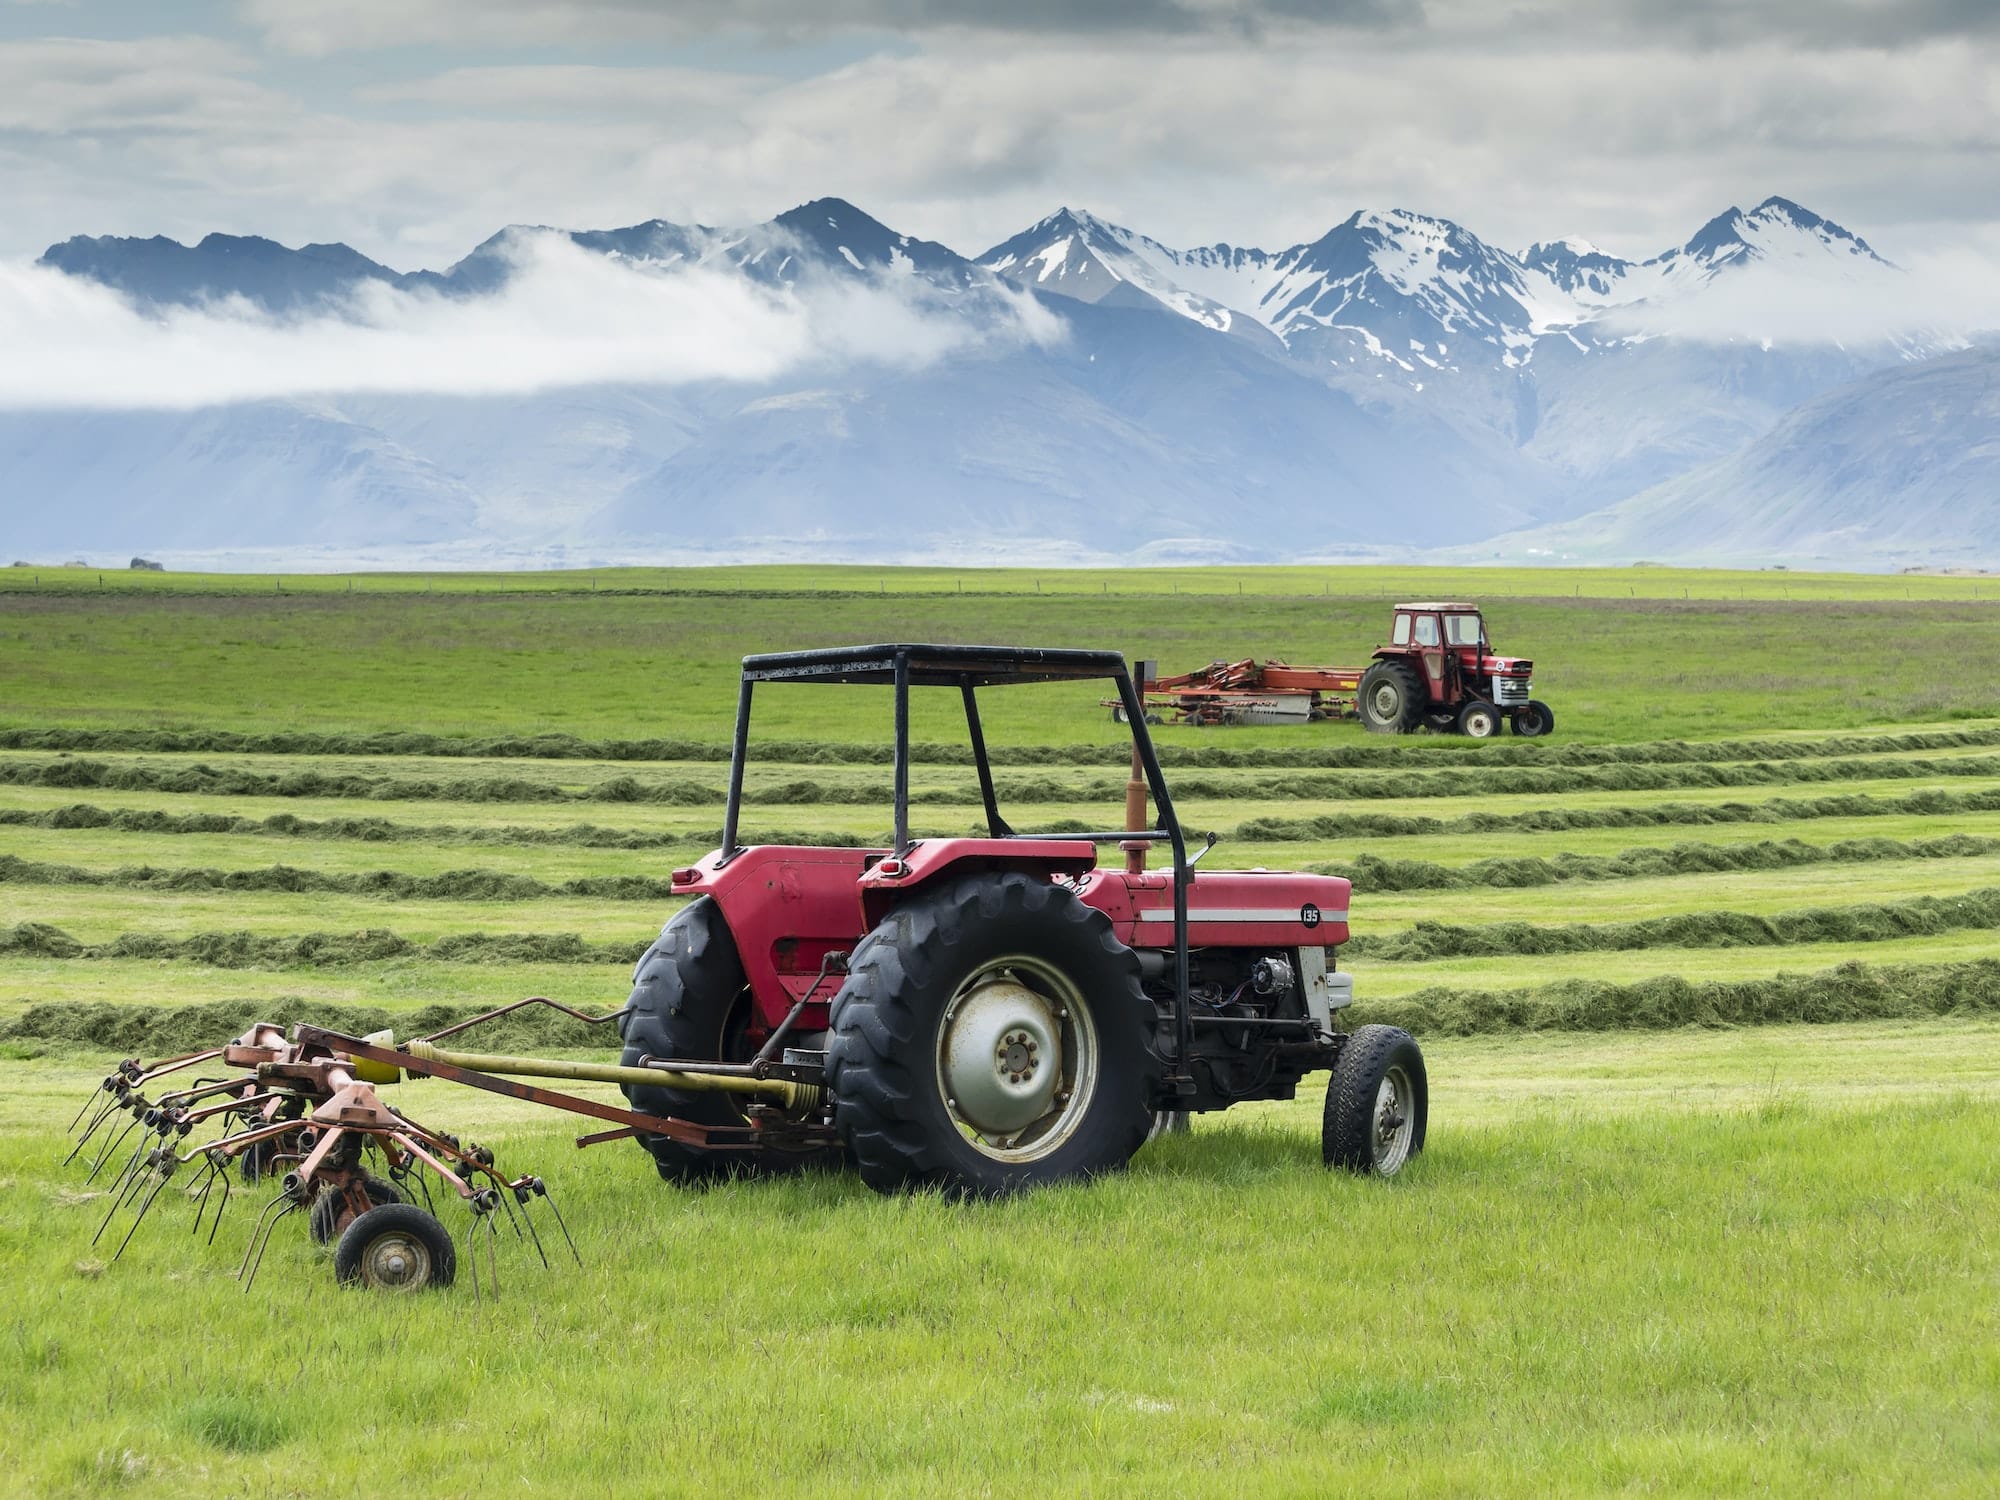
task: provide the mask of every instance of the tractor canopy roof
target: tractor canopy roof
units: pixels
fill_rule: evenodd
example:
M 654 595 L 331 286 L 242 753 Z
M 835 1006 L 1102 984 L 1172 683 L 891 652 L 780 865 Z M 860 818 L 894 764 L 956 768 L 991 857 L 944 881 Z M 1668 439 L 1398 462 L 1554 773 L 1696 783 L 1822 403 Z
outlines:
M 1413 602 L 1396 604 L 1395 608 L 1399 610 L 1416 611 L 1464 612 L 1479 612 L 1479 606 L 1473 603 L 1461 602 Z
M 846 684 L 894 684 L 898 658 L 907 660 L 908 681 L 916 686 L 985 686 L 1018 682 L 1102 679 L 1125 671 L 1124 658 L 1117 652 L 1034 647 L 924 644 L 878 644 L 753 655 L 743 658 L 742 673 L 746 681 L 807 681 Z

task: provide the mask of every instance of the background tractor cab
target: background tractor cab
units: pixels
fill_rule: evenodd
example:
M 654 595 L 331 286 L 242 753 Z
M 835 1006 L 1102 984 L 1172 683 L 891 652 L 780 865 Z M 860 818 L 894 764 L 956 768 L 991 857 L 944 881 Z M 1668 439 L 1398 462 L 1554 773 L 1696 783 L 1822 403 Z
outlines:
M 1361 677 L 1357 706 L 1367 728 L 1377 732 L 1409 732 L 1424 725 L 1483 739 L 1497 734 L 1504 720 L 1523 738 L 1547 734 L 1554 726 L 1552 710 L 1532 697 L 1532 661 L 1494 654 L 1479 607 L 1465 602 L 1423 602 L 1397 604 L 1389 642 L 1373 652 L 1374 662 Z

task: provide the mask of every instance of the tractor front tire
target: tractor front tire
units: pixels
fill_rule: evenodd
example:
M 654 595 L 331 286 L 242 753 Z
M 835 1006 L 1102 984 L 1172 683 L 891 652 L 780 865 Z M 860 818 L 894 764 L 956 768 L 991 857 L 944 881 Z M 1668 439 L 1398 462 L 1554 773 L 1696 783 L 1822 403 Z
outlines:
M 1515 736 L 1527 738 L 1541 737 L 1552 732 L 1555 722 L 1553 713 L 1549 706 L 1539 700 L 1531 700 L 1522 708 L 1515 710 L 1512 717 L 1511 726 Z
M 1372 1023 L 1359 1028 L 1344 1044 L 1329 1080 L 1323 1118 L 1323 1157 L 1325 1164 L 1365 1175 L 1392 1176 L 1423 1150 L 1427 1127 L 1428 1098 L 1426 1069 L 1419 1046 L 1406 1030 Z
M 1367 730 L 1379 733 L 1406 733 L 1414 731 L 1423 720 L 1427 704 L 1422 682 L 1417 671 L 1402 661 L 1378 661 L 1364 672 L 1357 693 L 1357 709 Z
M 380 1205 L 354 1218 L 342 1233 L 334 1253 L 334 1269 L 339 1283 L 401 1293 L 449 1287 L 455 1278 L 456 1248 L 445 1226 L 427 1211 L 404 1202 Z
M 618 1024 L 624 1043 L 622 1066 L 637 1067 L 643 1058 L 744 1062 L 755 1054 L 743 1031 L 750 1004 L 746 979 L 734 940 L 713 900 L 703 896 L 677 912 L 635 967 L 633 990 Z M 642 1134 L 637 1139 L 653 1154 L 661 1178 L 676 1184 L 702 1183 L 724 1177 L 788 1171 L 837 1162 L 837 1153 L 824 1150 L 709 1150 L 661 1136 Z M 731 1094 L 625 1084 L 622 1089 L 633 1110 L 705 1125 L 740 1127 L 747 1122 Z
M 1485 739 L 1495 737 L 1501 730 L 1501 717 L 1494 705 L 1482 699 L 1473 699 L 1464 704 L 1458 713 L 1456 727 L 1460 734 L 1473 739 Z
M 954 1198 L 984 1198 L 1120 1170 L 1149 1136 L 1161 1064 L 1154 1050 L 1158 1011 L 1141 990 L 1138 958 L 1115 937 L 1109 919 L 1045 877 L 991 872 L 957 878 L 892 910 L 855 949 L 847 978 L 832 1004 L 826 1072 L 837 1128 L 868 1186 L 883 1192 L 934 1189 Z

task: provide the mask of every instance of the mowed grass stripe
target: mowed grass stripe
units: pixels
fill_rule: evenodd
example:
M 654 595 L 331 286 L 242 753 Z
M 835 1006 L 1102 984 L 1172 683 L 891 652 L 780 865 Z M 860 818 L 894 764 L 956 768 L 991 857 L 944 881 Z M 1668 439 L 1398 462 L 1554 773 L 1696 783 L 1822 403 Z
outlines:
M 1594 791 L 1616 792 L 1849 782 L 1856 779 L 1899 780 L 2000 776 L 2000 756 L 1969 755 L 1693 765 L 1528 769 L 1463 767 L 1446 772 L 1302 773 L 1289 776 L 1179 776 L 1172 785 L 1177 800 L 1312 799 L 1366 800 L 1460 796 L 1550 795 Z M 85 759 L 0 763 L 0 784 L 75 789 L 128 789 L 242 797 L 335 798 L 346 800 L 644 804 L 710 807 L 723 803 L 724 786 L 682 778 L 652 779 L 623 775 L 577 787 L 516 776 L 425 778 L 302 771 L 278 775 L 197 763 L 173 768 Z M 745 804 L 763 806 L 888 805 L 888 782 L 836 782 L 804 776 L 745 786 Z M 1115 804 L 1122 800 L 1126 779 L 998 778 L 999 796 L 1008 805 L 1067 803 Z M 929 806 L 979 806 L 981 793 L 974 783 L 912 785 L 912 802 Z
M 1479 760 L 1487 764 L 1581 766 L 1763 760 L 1899 753 L 2000 745 L 2000 724 L 1782 738 L 1764 737 L 1695 741 L 1671 740 L 1609 745 L 1580 745 L 1551 741 L 1479 743 L 1448 736 L 1307 745 L 1218 744 L 1212 735 L 1179 737 L 1169 728 L 1156 735 L 1163 764 L 1188 767 L 1347 768 L 1400 766 L 1411 760 Z M 630 762 L 723 762 L 730 760 L 730 744 L 671 738 L 592 740 L 563 735 L 467 738 L 430 734 L 245 733 L 218 729 L 71 728 L 0 728 L 0 750 L 330 757 L 373 757 Z M 860 743 L 780 741 L 757 744 L 759 762 L 805 765 L 888 765 L 892 747 L 880 740 Z M 1120 765 L 1129 752 L 1126 741 L 1096 745 L 993 744 L 988 752 L 997 766 Z M 911 748 L 917 765 L 970 765 L 967 745 L 917 742 Z

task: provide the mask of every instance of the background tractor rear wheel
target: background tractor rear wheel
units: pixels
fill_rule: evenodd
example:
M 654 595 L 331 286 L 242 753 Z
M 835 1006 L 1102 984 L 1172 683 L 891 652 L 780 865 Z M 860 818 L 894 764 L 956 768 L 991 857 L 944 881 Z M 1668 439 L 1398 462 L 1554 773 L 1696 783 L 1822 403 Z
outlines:
M 1398 661 L 1378 661 L 1364 672 L 1357 694 L 1357 707 L 1366 729 L 1380 733 L 1406 733 L 1415 730 L 1422 721 L 1426 704 L 1422 683 L 1417 672 L 1406 663 Z
M 1459 733 L 1475 740 L 1495 737 L 1501 729 L 1501 717 L 1494 705 L 1482 699 L 1473 699 L 1462 706 L 1458 714 L 1456 726 Z
M 678 911 L 635 967 L 633 990 L 618 1026 L 625 1042 L 622 1065 L 637 1066 L 644 1057 L 742 1062 L 756 1055 L 747 1033 L 751 1001 L 735 943 L 714 901 L 704 896 Z M 839 1153 L 821 1149 L 808 1152 L 767 1148 L 755 1151 L 711 1151 L 658 1136 L 638 1137 L 654 1156 L 661 1176 L 669 1182 L 690 1183 L 734 1175 L 795 1170 L 805 1166 L 837 1163 Z M 709 1125 L 742 1126 L 746 1121 L 735 1095 L 627 1085 L 623 1090 L 633 1110 Z
M 1360 1028 L 1347 1040 L 1329 1080 L 1323 1119 L 1323 1158 L 1326 1164 L 1366 1175 L 1392 1176 L 1423 1150 L 1427 1127 L 1427 1077 L 1420 1047 L 1406 1030 L 1373 1023 Z
M 444 1226 L 428 1212 L 407 1203 L 384 1204 L 356 1217 L 343 1232 L 334 1252 L 334 1269 L 339 1283 L 403 1293 L 448 1287 L 455 1280 L 456 1248 Z
M 309 1209 L 309 1231 L 313 1243 L 322 1245 L 334 1242 L 347 1225 L 360 1215 L 352 1214 L 344 1193 L 335 1189 L 321 1191 L 313 1199 Z M 404 1203 L 406 1199 L 402 1191 L 387 1180 L 370 1175 L 363 1179 L 362 1187 L 369 1204 L 375 1206 Z
M 1153 1050 L 1158 1011 L 1141 991 L 1138 959 L 1114 935 L 1109 920 L 1064 887 L 1019 872 L 965 876 L 894 909 L 855 949 L 848 977 L 833 1002 L 827 1068 L 837 1127 L 867 1183 L 880 1192 L 935 1187 L 954 1197 L 984 1197 L 1121 1169 L 1149 1135 L 1160 1064 Z
M 1522 737 L 1539 737 L 1551 733 L 1555 722 L 1552 710 L 1545 703 L 1532 699 L 1525 707 L 1515 710 L 1512 717 L 1511 726 L 1515 735 Z

